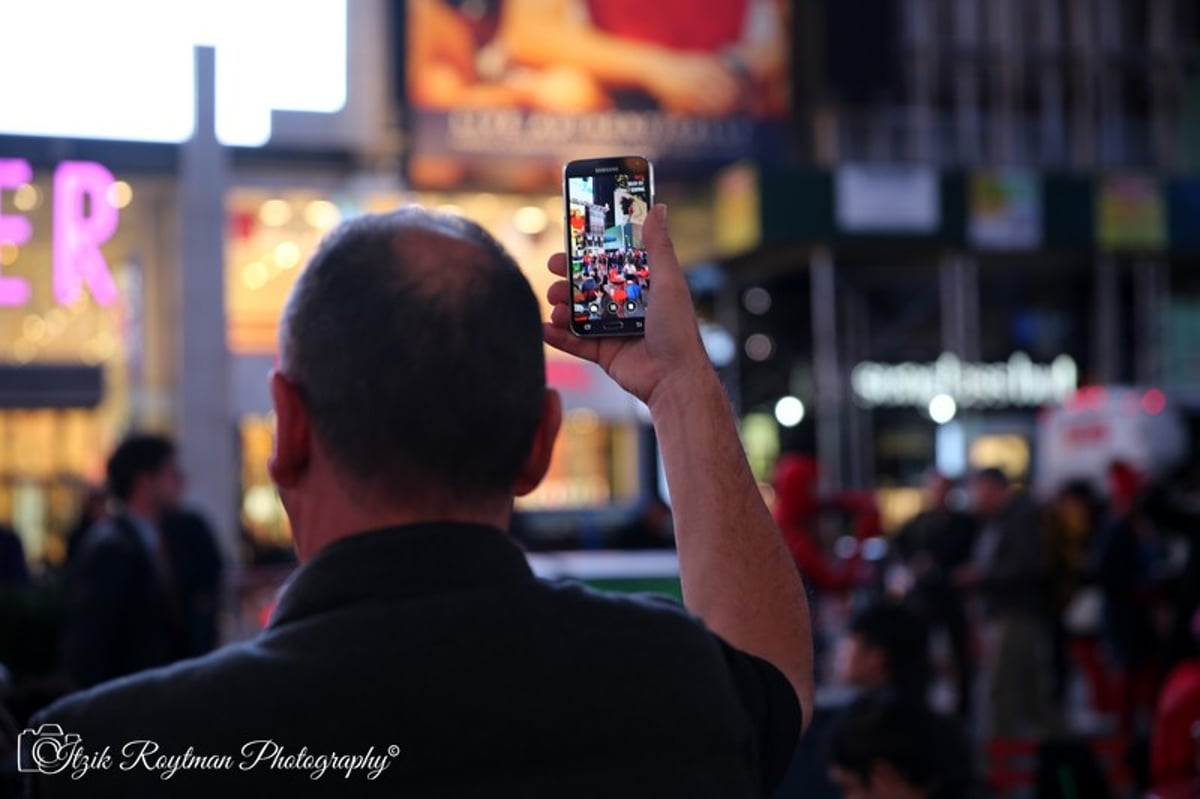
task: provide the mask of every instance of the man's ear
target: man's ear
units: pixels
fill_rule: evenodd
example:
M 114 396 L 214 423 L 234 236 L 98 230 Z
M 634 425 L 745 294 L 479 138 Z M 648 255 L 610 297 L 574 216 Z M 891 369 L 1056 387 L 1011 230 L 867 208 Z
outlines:
M 298 388 L 281 371 L 273 370 L 269 379 L 272 398 L 276 416 L 276 427 L 273 451 L 268 463 L 268 470 L 272 480 L 282 491 L 296 486 L 307 469 L 311 455 L 312 439 L 311 418 Z
M 529 455 L 515 484 L 514 491 L 517 496 L 522 496 L 531 492 L 541 483 L 549 469 L 556 439 L 562 420 L 562 410 L 561 397 L 555 389 L 547 389 L 544 396 L 542 414 Z

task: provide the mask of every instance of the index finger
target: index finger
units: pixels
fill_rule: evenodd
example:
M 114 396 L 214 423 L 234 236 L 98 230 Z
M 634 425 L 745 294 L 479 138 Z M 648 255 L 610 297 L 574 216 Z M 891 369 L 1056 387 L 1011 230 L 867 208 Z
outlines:
M 567 273 L 567 259 L 565 253 L 560 252 L 551 256 L 547 262 L 547 267 L 551 273 L 561 277 L 565 277 Z

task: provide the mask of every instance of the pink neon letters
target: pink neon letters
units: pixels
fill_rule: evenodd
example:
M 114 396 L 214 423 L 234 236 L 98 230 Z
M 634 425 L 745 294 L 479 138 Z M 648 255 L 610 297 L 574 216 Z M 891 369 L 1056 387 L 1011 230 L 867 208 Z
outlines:
M 112 175 L 104 166 L 89 162 L 63 162 L 57 168 L 54 178 L 53 219 L 54 240 L 53 261 L 53 283 L 55 299 L 64 306 L 77 302 L 84 283 L 88 285 L 98 303 L 104 307 L 113 304 L 118 298 L 116 286 L 99 247 L 115 233 L 118 223 L 118 211 L 108 198 L 108 191 L 115 181 Z M 85 215 L 84 198 L 90 198 L 90 214 Z
M 78 301 L 85 284 L 101 307 L 112 305 L 119 297 L 112 275 L 100 249 L 102 244 L 112 237 L 118 226 L 119 214 L 107 195 L 115 180 L 106 168 L 96 163 L 66 161 L 57 166 L 53 181 L 53 289 L 55 300 L 62 305 L 71 305 Z M 0 306 L 23 306 L 31 300 L 31 288 L 26 278 L 0 275 Z M 0 159 L 0 191 L 14 189 L 32 180 L 32 169 L 26 161 L 14 159 Z M 31 225 L 25 217 L 0 215 L 0 243 L 8 242 L 21 247 L 32 235 Z
M 23 306 L 30 300 L 31 288 L 27 279 L 16 276 L 5 276 L 0 273 L 0 306 Z M 7 216 L 0 212 L 0 244 L 7 243 L 18 246 L 25 244 L 32 235 L 31 224 L 22 216 Z M 12 159 L 0 159 L 0 191 L 16 188 L 29 182 L 32 177 L 32 169 L 26 161 Z

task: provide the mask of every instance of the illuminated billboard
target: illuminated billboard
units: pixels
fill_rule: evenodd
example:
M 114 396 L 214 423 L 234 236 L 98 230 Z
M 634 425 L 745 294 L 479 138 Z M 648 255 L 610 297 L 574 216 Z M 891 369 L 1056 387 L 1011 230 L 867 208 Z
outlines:
M 555 163 L 573 157 L 635 153 L 671 163 L 714 164 L 757 153 L 789 106 L 788 0 L 736 0 L 703 4 L 703 14 L 692 0 L 493 0 L 486 2 L 412 0 L 407 4 L 405 81 L 415 174 L 420 176 L 442 174 L 434 165 L 455 164 L 487 168 L 505 164 Z M 447 182 L 463 177 L 450 168 L 442 175 Z
M 189 140 L 195 125 L 195 47 L 208 45 L 216 49 L 216 135 L 223 145 L 262 146 L 271 139 L 273 111 L 336 113 L 345 106 L 347 90 L 347 0 L 182 0 L 166 3 L 155 0 L 107 0 L 103 2 L 40 0 L 33 2 L 0 2 L 0 123 L 0 134 L 171 143 Z

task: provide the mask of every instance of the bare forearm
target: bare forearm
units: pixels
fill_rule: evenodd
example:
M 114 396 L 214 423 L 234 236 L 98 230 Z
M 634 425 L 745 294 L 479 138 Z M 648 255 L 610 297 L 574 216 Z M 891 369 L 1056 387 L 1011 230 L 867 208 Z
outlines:
M 650 405 L 670 489 L 675 520 L 683 592 L 686 605 L 731 644 L 768 660 L 789 678 L 808 718 L 812 707 L 812 641 L 809 612 L 803 585 L 773 520 L 760 495 L 741 446 L 729 404 L 714 374 L 706 369 L 680 377 L 656 390 Z

